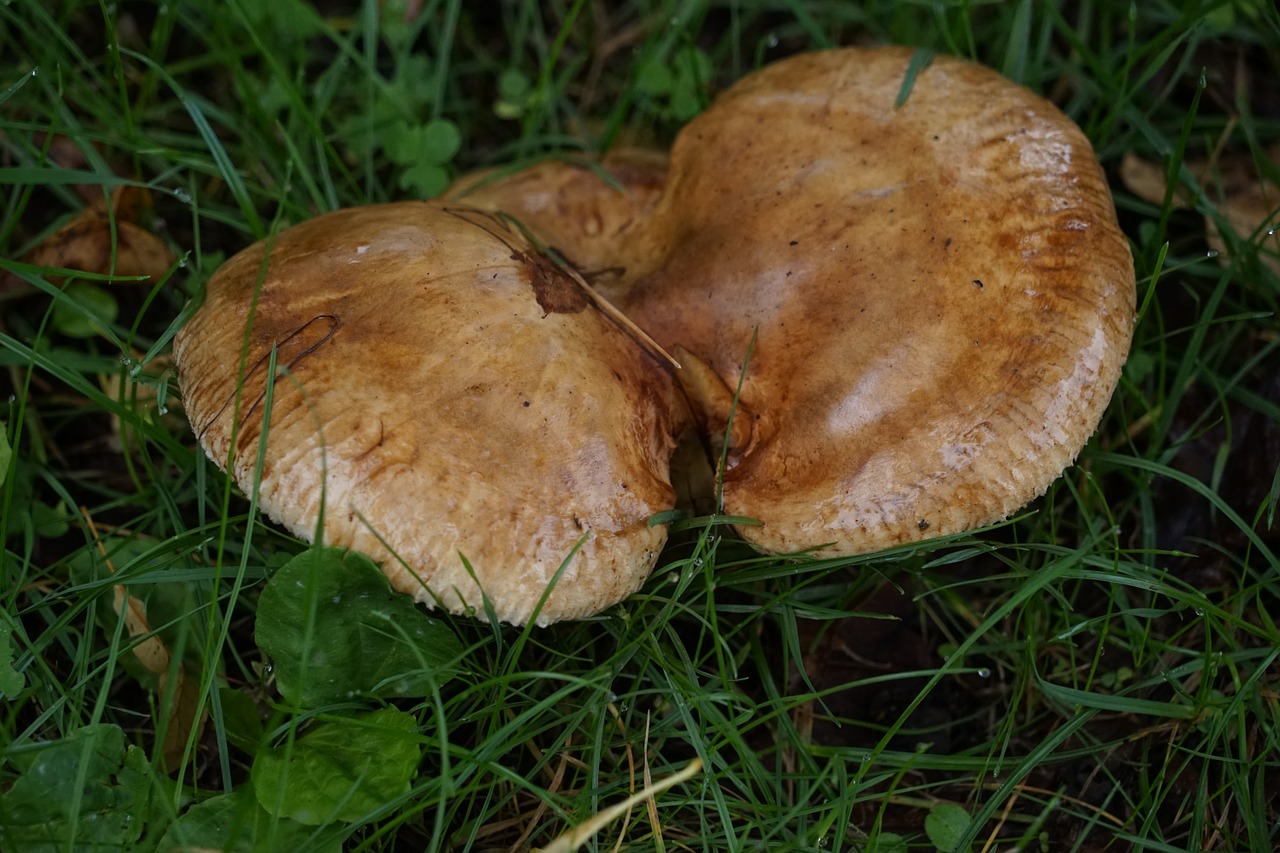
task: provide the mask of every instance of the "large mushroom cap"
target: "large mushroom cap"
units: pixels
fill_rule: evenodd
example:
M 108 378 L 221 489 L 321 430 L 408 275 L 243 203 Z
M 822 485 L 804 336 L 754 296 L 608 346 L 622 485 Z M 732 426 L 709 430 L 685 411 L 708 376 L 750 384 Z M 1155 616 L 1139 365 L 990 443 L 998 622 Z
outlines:
M 747 77 L 683 130 L 673 150 L 668 192 L 657 214 L 676 235 L 665 263 L 633 288 L 620 306 L 662 343 L 682 346 L 704 359 L 732 389 L 756 334 L 741 393 L 742 415 L 751 419 L 752 435 L 724 474 L 726 511 L 759 518 L 763 525 L 741 531 L 755 545 L 778 552 L 817 548 L 826 555 L 862 552 L 996 522 L 1044 492 L 1093 433 L 1115 386 L 1130 343 L 1135 297 L 1133 265 L 1103 176 L 1084 134 L 1051 104 L 989 70 L 942 56 L 918 74 L 904 104 L 898 105 L 912 52 L 904 49 L 830 51 L 793 57 Z
M 670 375 L 650 352 L 595 306 L 581 287 L 495 221 L 477 212 L 421 202 L 345 210 L 310 220 L 236 255 L 209 282 L 206 301 L 174 341 L 187 411 L 204 448 L 247 490 L 253 488 L 273 347 L 277 363 L 260 485 L 261 506 L 302 539 L 314 537 L 323 504 L 323 536 L 327 543 L 358 549 L 380 559 L 395 588 L 455 610 L 479 609 L 486 595 L 500 620 L 526 622 L 564 561 L 568 563 L 537 618 L 540 624 L 597 612 L 633 592 L 649 573 L 666 535 L 646 522 L 672 504 L 667 462 L 683 408 Z
M 809 549 L 828 556 L 863 552 L 997 522 L 1042 493 L 1074 458 L 1100 420 L 1128 350 L 1136 296 L 1131 258 L 1096 158 L 1081 131 L 1052 104 L 981 66 L 940 56 L 918 74 L 900 106 L 912 53 L 905 48 L 831 50 L 784 59 L 741 80 L 681 131 L 673 149 L 666 191 L 644 230 L 632 225 L 632 241 L 656 248 L 657 256 L 634 261 L 615 285 L 619 307 L 667 348 L 678 351 L 709 430 L 723 429 L 740 375 L 744 378 L 724 486 L 725 509 L 763 522 L 740 532 L 758 547 L 778 553 Z M 549 226 L 550 209 L 516 204 L 501 183 L 468 198 L 473 204 L 516 209 L 536 233 Z M 557 246 L 574 259 L 576 246 L 557 222 Z M 599 192 L 613 197 L 618 191 L 598 182 Z

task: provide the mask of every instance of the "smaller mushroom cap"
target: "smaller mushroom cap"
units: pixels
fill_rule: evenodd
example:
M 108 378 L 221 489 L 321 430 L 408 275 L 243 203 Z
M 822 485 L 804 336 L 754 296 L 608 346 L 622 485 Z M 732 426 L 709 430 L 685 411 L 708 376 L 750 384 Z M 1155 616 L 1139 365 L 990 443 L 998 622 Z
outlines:
M 513 172 L 491 169 L 466 175 L 449 188 L 447 196 L 462 203 L 510 217 L 547 247 L 569 261 L 602 297 L 613 299 L 620 295 L 619 288 L 646 272 L 664 256 L 660 233 L 654 228 L 653 214 L 665 190 L 668 161 L 666 153 L 639 147 L 612 150 L 597 162 L 580 158 L 547 161 Z
M 674 380 L 660 360 L 596 305 L 580 285 L 492 218 L 472 210 L 429 203 L 402 203 L 338 211 L 294 226 L 228 260 L 209 283 L 206 301 L 174 341 L 185 405 L 199 439 L 215 463 L 227 467 L 246 492 L 254 488 L 260 441 L 266 441 L 258 487 L 261 505 L 271 517 L 305 540 L 320 534 L 328 544 L 358 549 L 380 560 L 395 588 L 454 611 L 482 610 L 486 600 L 500 620 L 519 624 L 535 617 L 540 624 L 596 613 L 636 590 L 648 575 L 665 540 L 665 530 L 646 521 L 673 504 L 667 464 L 684 411 Z M 263 423 L 270 383 L 270 422 Z

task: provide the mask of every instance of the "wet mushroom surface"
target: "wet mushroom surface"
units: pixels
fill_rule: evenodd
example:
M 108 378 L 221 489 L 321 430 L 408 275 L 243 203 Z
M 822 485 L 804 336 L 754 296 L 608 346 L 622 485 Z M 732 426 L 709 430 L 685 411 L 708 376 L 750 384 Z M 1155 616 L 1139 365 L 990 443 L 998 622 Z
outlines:
M 626 241 L 652 247 L 650 256 L 619 276 L 610 293 L 625 313 L 683 360 L 686 386 L 708 429 L 723 430 L 741 377 L 731 453 L 724 473 L 724 511 L 762 522 L 739 532 L 764 551 L 851 555 L 1000 521 L 1046 490 L 1093 433 L 1114 389 L 1131 340 L 1135 300 L 1134 267 L 1103 174 L 1084 134 L 1052 104 L 986 68 L 940 56 L 918 74 L 902 102 L 912 50 L 848 48 L 791 57 L 745 77 L 682 130 L 673 147 L 665 192 L 647 225 L 630 228 Z M 469 204 L 520 209 L 535 234 L 543 227 L 541 210 L 529 210 L 497 183 L 464 195 Z M 688 367 L 699 361 L 710 367 L 721 388 Z M 558 222 L 558 246 L 572 260 L 575 250 Z M 620 191 L 600 182 L 596 191 L 608 197 Z
M 174 340 L 188 416 L 211 460 L 228 468 L 246 492 L 257 487 L 265 512 L 301 538 L 314 539 L 322 522 L 324 542 L 363 551 L 379 560 L 395 588 L 451 610 L 476 612 L 488 605 L 503 622 L 548 622 L 595 613 L 633 592 L 647 577 L 665 540 L 665 529 L 647 525 L 648 518 L 672 505 L 667 463 L 684 409 L 668 365 L 597 308 L 580 285 L 487 215 L 437 204 L 408 202 L 342 210 L 296 225 L 230 259 L 210 281 L 205 303 Z M 264 439 L 260 479 L 255 468 Z
M 764 552 L 852 555 L 998 522 L 1044 492 L 1095 431 L 1128 351 L 1135 303 L 1134 271 L 1103 174 L 1083 133 L 1052 104 L 983 67 L 939 56 L 906 87 L 911 50 L 850 48 L 793 56 L 742 79 L 679 133 L 666 166 L 655 155 L 616 155 L 595 169 L 560 162 L 462 180 L 446 202 L 386 205 L 339 212 L 296 226 L 230 261 L 209 284 L 207 301 L 174 343 L 188 411 L 208 454 L 252 490 L 272 355 L 278 368 L 260 488 L 265 509 L 298 536 L 322 538 L 381 558 L 396 587 L 458 611 L 490 605 L 504 621 L 545 623 L 600 611 L 638 588 L 655 563 L 666 533 L 646 520 L 673 504 L 668 463 L 676 439 L 693 422 L 711 442 L 728 435 L 723 511 L 760 520 L 739 533 Z M 597 288 L 520 241 L 522 232 L 552 249 Z M 681 361 L 673 371 L 646 334 Z M 538 602 L 564 562 L 564 570 L 541 610 Z

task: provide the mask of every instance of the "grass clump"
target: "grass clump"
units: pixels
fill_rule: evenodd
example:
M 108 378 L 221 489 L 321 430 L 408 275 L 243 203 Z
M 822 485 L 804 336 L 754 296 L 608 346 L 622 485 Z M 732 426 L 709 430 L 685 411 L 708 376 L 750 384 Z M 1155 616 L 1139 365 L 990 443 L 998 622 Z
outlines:
M 1276 505 L 1280 490 L 1280 271 L 1275 246 L 1280 20 L 1272 3 L 811 3 L 467 4 L 452 2 L 14 2 L 0 6 L 0 354 L 6 386 L 0 468 L 5 547 L 0 588 L 0 842 L 7 849 L 165 849 L 186 844 L 245 850 L 495 850 L 547 846 L 567 828 L 700 760 L 703 770 L 607 826 L 588 845 L 632 850 L 1273 849 L 1280 820 L 1276 657 L 1280 654 Z M 1087 131 L 1108 171 L 1136 262 L 1141 310 L 1132 357 L 1097 438 L 1043 500 L 998 528 L 855 559 L 800 562 L 755 555 L 713 523 L 681 533 L 642 592 L 598 618 L 539 631 L 442 618 L 377 634 L 396 670 L 344 694 L 283 692 L 259 645 L 273 577 L 325 558 L 262 521 L 193 445 L 165 354 L 189 304 L 222 259 L 282 226 L 339 206 L 432 194 L 462 170 L 635 140 L 665 142 L 719 90 L 761 63 L 802 49 L 889 41 L 977 59 L 1051 97 Z M 33 254 L 69 221 L 89 214 L 116 263 L 164 256 L 166 273 L 149 281 L 64 272 L 68 257 Z M 1153 163 L 1162 186 L 1133 179 L 1136 162 Z M 1257 194 L 1262 217 L 1240 216 Z M 376 630 L 376 607 L 355 623 Z

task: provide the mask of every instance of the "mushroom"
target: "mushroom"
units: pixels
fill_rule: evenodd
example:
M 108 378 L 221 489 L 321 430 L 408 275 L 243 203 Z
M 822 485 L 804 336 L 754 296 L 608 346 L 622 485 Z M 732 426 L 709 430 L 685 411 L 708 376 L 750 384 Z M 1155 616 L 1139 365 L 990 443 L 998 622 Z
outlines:
M 721 479 L 725 512 L 760 521 L 739 531 L 752 545 L 771 553 L 856 554 L 994 523 L 1043 493 L 1095 431 L 1127 353 L 1135 304 L 1134 268 L 1100 168 L 1082 132 L 1047 101 L 979 66 L 941 56 L 919 72 L 906 95 L 911 50 L 838 49 L 788 58 L 742 79 L 680 133 L 669 160 L 634 152 L 605 158 L 605 171 L 558 162 L 464 179 L 444 203 L 405 203 L 338 212 L 296 226 L 230 260 L 209 284 L 207 301 L 174 341 L 187 410 L 206 450 L 292 532 L 368 552 L 381 560 L 395 587 L 459 612 L 488 605 L 502 621 L 546 623 L 600 611 L 637 588 L 654 564 L 666 533 L 646 521 L 673 504 L 668 465 L 676 438 L 692 422 L 725 442 Z M 534 250 L 553 248 L 596 287 Z
M 647 223 L 631 225 L 626 240 L 649 251 L 612 281 L 611 298 L 628 316 L 681 359 L 685 388 L 708 430 L 734 425 L 722 479 L 725 512 L 761 521 L 739 532 L 756 547 L 774 553 L 855 554 L 995 523 L 1039 496 L 1073 459 L 1097 426 L 1127 356 L 1135 305 L 1134 270 L 1103 174 L 1083 133 L 1052 104 L 985 68 L 953 58 L 936 57 L 904 94 L 913 52 L 902 48 L 847 48 L 794 56 L 745 77 L 682 130 L 674 145 L 664 194 Z M 533 234 L 551 233 L 552 208 L 529 209 L 517 196 L 530 190 L 516 177 L 463 192 L 468 205 L 517 211 Z M 563 222 L 554 224 L 557 247 L 573 262 L 578 249 Z M 619 191 L 597 180 L 596 192 L 609 198 Z
M 625 148 L 608 152 L 598 163 L 580 158 L 548 160 L 518 171 L 491 169 L 466 175 L 449 188 L 447 196 L 470 205 L 473 197 L 489 210 L 500 213 L 523 226 L 532 226 L 539 241 L 553 254 L 561 254 L 562 246 L 572 248 L 572 264 L 600 295 L 614 299 L 618 280 L 662 256 L 661 248 L 648 242 L 654 235 L 648 226 L 665 188 L 668 160 L 666 153 L 644 148 Z
M 665 531 L 646 522 L 673 504 L 667 464 L 685 409 L 664 358 L 566 272 L 523 244 L 519 235 L 485 214 L 434 203 L 399 203 L 338 211 L 294 226 L 230 259 L 209 282 L 205 303 L 174 339 L 186 409 L 201 444 L 247 490 L 257 489 L 263 510 L 299 537 L 357 549 L 378 559 L 396 589 L 459 613 L 487 607 L 502 621 L 546 623 L 596 613 L 635 591 L 649 573 L 665 540 Z

